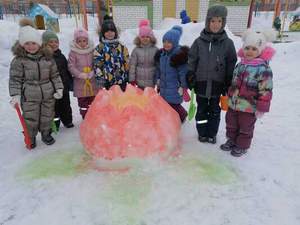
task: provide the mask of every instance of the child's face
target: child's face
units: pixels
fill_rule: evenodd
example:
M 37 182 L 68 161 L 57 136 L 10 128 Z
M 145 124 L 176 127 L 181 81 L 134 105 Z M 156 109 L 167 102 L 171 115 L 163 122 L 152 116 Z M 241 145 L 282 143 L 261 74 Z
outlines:
M 55 51 L 59 49 L 59 41 L 56 39 L 50 39 L 47 44 L 53 51 Z
M 222 27 L 222 17 L 214 17 L 210 20 L 209 25 L 209 27 L 210 31 L 214 33 L 218 33 Z
M 40 47 L 41 46 L 34 42 L 26 42 L 23 46 L 26 52 L 31 53 L 29 54 L 33 54 L 37 53 Z
M 104 35 L 105 39 L 110 40 L 116 39 L 115 38 L 115 32 L 114 31 L 108 30 L 108 31 L 104 33 Z
M 80 46 L 78 47 L 85 48 L 88 46 L 88 39 L 83 37 L 79 37 L 78 39 L 77 37 L 76 43 Z
M 249 60 L 253 59 L 259 56 L 259 52 L 257 48 L 253 46 L 246 46 L 244 49 L 244 54 L 246 59 Z
M 141 36 L 140 38 L 141 42 L 142 43 L 140 44 L 147 45 L 150 43 L 150 37 L 148 36 Z
M 170 51 L 173 47 L 173 44 L 172 43 L 168 41 L 164 41 L 163 43 L 163 47 L 166 51 Z

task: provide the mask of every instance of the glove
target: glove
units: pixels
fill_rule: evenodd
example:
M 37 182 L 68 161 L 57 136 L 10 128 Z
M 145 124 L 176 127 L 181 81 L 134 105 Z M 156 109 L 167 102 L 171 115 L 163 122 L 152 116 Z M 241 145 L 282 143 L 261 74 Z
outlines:
M 178 90 L 179 95 L 182 96 L 183 94 L 183 88 L 181 87 L 179 87 Z
M 265 112 L 257 111 L 256 110 L 255 115 L 257 119 L 261 119 L 263 117 L 264 113 Z
M 193 71 L 188 71 L 186 75 L 186 79 L 187 83 L 189 89 L 191 90 L 195 87 L 196 83 L 196 79 L 195 75 Z
M 53 97 L 56 99 L 61 99 L 63 96 L 63 89 L 59 89 L 56 91 L 57 92 L 53 94 Z
M 183 99 L 185 102 L 189 102 L 191 99 L 189 94 L 187 88 L 184 88 L 183 91 Z
M 94 72 L 92 71 L 88 73 L 87 74 L 87 78 L 90 79 L 94 76 Z
M 131 81 L 130 83 L 131 85 L 136 87 L 137 86 L 137 82 L 135 81 Z
M 88 77 L 88 73 L 83 73 L 83 72 L 79 74 L 79 78 L 82 79 L 87 79 Z
M 12 106 L 14 109 L 16 104 L 18 104 L 20 107 L 20 102 L 21 96 L 19 95 L 15 95 L 14 97 L 13 95 L 10 101 L 11 106 Z

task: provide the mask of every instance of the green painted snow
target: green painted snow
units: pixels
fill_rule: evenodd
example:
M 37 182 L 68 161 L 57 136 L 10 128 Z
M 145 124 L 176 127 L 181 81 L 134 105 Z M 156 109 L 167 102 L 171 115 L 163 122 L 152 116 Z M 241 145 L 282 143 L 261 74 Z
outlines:
M 146 174 L 139 173 L 135 170 L 136 171 L 130 171 L 129 173 L 115 176 L 108 180 L 108 182 L 103 194 L 104 198 L 109 205 L 109 218 L 111 218 L 111 225 L 140 225 L 146 209 L 149 203 L 148 200 L 149 194 L 151 193 L 152 181 L 152 177 Z
M 73 148 L 69 150 L 51 152 L 31 160 L 22 168 L 18 174 L 18 176 L 22 178 L 34 180 L 39 179 L 45 179 L 53 177 L 70 177 L 80 173 L 83 171 L 81 165 L 83 161 L 88 161 L 89 157 L 84 151 L 83 149 L 79 148 Z

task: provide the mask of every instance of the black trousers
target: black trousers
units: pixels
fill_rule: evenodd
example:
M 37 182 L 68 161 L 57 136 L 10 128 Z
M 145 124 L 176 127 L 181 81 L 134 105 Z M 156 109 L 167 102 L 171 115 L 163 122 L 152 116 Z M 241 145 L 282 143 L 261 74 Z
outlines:
M 221 109 L 219 105 L 219 99 L 221 98 L 217 97 L 209 98 L 201 97 L 197 95 L 196 99 L 197 103 L 197 111 L 195 119 L 196 119 L 196 126 L 198 133 L 199 136 L 206 137 L 212 137 L 216 136 L 218 131 L 220 120 L 220 115 Z
M 70 103 L 70 99 L 69 92 L 67 91 L 63 91 L 63 97 L 60 99 L 56 100 L 55 107 L 55 122 L 59 127 L 60 121 L 65 125 L 72 123 L 72 111 Z

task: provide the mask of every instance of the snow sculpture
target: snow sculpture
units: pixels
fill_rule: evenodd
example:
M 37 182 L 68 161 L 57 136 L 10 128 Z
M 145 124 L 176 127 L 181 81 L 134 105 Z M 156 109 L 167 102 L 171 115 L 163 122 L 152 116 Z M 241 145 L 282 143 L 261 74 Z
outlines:
M 94 158 L 114 159 L 128 157 L 133 157 L 142 158 L 156 154 L 168 154 L 178 150 L 179 136 L 181 124 L 177 113 L 157 94 L 153 88 L 145 88 L 144 91 L 131 85 L 127 85 L 126 91 L 122 92 L 119 86 L 114 86 L 109 90 L 101 90 L 97 95 L 80 127 L 80 135 L 81 141 L 88 153 Z

